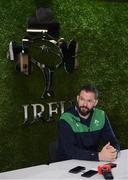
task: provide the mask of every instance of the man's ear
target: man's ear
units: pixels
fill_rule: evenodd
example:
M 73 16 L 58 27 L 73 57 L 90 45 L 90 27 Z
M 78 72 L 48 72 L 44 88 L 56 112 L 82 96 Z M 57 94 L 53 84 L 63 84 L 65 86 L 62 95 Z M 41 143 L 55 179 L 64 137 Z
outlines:
M 78 103 L 79 96 L 78 94 L 77 97 L 77 101 Z
M 94 106 L 96 106 L 98 102 L 98 98 L 97 100 L 96 98 Z

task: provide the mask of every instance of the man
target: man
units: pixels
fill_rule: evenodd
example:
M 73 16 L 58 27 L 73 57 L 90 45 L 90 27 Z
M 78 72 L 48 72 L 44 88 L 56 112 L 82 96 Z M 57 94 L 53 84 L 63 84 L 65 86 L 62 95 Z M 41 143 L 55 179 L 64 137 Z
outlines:
M 104 111 L 94 107 L 98 104 L 98 92 L 97 90 L 94 86 L 90 85 L 86 85 L 81 88 L 78 96 L 77 97 L 77 102 L 75 106 L 73 106 L 61 115 L 59 122 L 59 141 L 57 155 L 58 161 L 70 159 L 78 159 L 82 160 L 99 161 L 113 161 L 116 159 L 118 151 L 120 150 L 120 148 L 116 138 L 114 134 L 109 121 Z M 101 139 L 104 144 L 103 148 L 99 152 L 99 146 Z

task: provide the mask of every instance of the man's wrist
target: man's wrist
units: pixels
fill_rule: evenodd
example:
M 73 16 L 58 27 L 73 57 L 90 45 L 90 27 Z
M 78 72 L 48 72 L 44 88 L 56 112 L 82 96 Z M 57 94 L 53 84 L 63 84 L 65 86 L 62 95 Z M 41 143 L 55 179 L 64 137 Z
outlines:
M 99 151 L 98 156 L 99 161 L 102 161 L 103 160 L 102 157 L 101 151 L 100 153 Z

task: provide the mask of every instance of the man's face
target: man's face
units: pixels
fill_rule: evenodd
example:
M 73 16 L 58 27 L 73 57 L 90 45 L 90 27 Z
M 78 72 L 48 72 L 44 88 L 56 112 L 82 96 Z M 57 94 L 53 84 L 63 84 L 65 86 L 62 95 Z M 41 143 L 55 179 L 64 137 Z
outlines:
M 98 101 L 95 96 L 95 93 L 91 92 L 81 91 L 79 96 L 77 96 L 77 106 L 79 113 L 83 116 L 84 116 L 88 115 L 93 108 L 94 107 L 97 105 Z

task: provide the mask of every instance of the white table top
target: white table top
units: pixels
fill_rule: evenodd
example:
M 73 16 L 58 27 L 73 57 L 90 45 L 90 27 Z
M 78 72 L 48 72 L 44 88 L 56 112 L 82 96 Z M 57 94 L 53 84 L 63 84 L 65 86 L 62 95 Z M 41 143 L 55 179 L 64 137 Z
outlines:
M 71 180 L 80 179 L 82 180 L 87 179 L 104 179 L 102 175 L 97 174 L 89 178 L 81 177 L 82 172 L 75 174 L 69 173 L 68 171 L 76 166 L 82 166 L 86 167 L 86 170 L 85 171 L 92 169 L 97 169 L 97 166 L 105 164 L 106 162 L 85 161 L 81 160 L 66 160 L 68 161 L 63 161 L 55 163 L 51 163 L 50 165 L 43 165 L 30 167 L 17 170 L 0 173 L 0 179 L 27 179 L 54 179 L 52 180 L 61 179 Z M 114 179 L 118 179 L 123 180 L 121 179 L 126 179 L 128 180 L 128 150 L 122 150 L 118 158 L 115 162 L 116 164 L 117 162 L 117 167 L 112 169 L 112 174 L 113 172 Z

